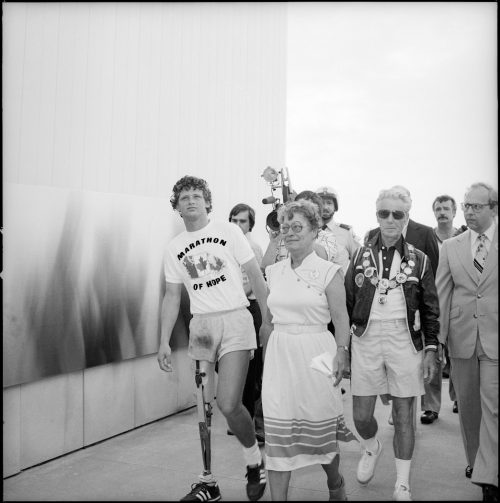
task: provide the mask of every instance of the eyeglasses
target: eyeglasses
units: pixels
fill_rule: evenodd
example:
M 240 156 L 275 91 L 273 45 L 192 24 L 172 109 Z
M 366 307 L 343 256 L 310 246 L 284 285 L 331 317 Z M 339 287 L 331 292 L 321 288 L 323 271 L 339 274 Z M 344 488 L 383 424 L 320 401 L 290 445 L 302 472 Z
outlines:
M 483 207 L 487 206 L 491 206 L 492 203 L 486 203 L 482 204 L 478 203 L 461 203 L 461 207 L 464 212 L 470 209 L 472 209 L 474 213 L 478 213 L 482 211 Z
M 390 215 L 392 213 L 393 218 L 396 220 L 400 220 L 404 218 L 405 216 L 405 212 L 403 211 L 397 210 L 393 211 L 387 210 L 381 209 L 383 210 L 378 210 L 376 213 L 379 218 L 383 219 L 387 219 Z
M 296 223 L 295 223 L 290 226 L 291 225 L 282 225 L 280 226 L 280 230 L 282 234 L 287 234 L 291 228 L 294 233 L 297 234 L 301 232 L 303 228 L 302 224 Z

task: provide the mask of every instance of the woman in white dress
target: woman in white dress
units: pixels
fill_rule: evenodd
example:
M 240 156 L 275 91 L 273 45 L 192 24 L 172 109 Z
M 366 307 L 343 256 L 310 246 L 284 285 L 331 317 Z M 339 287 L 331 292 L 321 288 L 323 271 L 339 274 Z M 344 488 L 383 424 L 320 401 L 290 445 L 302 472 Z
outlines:
M 315 205 L 306 199 L 287 203 L 279 209 L 278 218 L 289 255 L 286 259 L 266 267 L 266 276 L 269 288 L 268 306 L 272 316 L 273 330 L 265 343 L 265 354 L 262 393 L 265 428 L 265 452 L 272 500 L 286 500 L 292 470 L 315 464 L 321 464 L 327 475 L 330 500 L 346 500 L 344 480 L 339 471 L 339 454 L 337 442 L 355 440 L 354 435 L 345 427 L 341 394 L 339 385 L 344 373 L 349 371 L 349 330 L 343 274 L 340 266 L 318 257 L 312 247 L 317 237 L 321 218 Z M 312 368 L 311 359 L 329 352 L 329 363 L 332 370 L 331 378 Z M 335 325 L 337 342 L 326 327 L 331 317 Z

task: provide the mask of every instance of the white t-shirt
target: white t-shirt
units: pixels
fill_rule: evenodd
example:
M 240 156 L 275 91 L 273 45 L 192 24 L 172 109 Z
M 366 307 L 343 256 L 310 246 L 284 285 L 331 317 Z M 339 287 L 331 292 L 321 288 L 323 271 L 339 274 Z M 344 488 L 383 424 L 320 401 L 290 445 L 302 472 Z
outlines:
M 240 266 L 253 258 L 254 253 L 248 241 L 240 228 L 232 223 L 219 221 L 210 222 L 201 230 L 190 232 L 184 231 L 174 238 L 168 245 L 165 253 L 164 268 L 166 281 L 172 283 L 183 283 L 188 291 L 190 302 L 190 309 L 192 314 L 212 313 L 246 307 L 249 303 L 243 289 L 243 280 Z

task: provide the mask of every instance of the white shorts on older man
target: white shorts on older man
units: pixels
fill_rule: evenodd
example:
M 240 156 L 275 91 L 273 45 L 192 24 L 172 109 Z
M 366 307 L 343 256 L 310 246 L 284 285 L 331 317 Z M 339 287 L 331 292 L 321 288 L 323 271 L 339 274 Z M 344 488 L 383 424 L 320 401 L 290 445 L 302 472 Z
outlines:
M 414 348 L 405 318 L 394 320 L 370 320 L 367 329 L 361 337 L 353 336 L 351 340 L 351 391 L 353 396 L 367 396 L 387 394 L 402 398 L 423 395 L 425 391 L 423 377 L 423 350 L 418 351 Z

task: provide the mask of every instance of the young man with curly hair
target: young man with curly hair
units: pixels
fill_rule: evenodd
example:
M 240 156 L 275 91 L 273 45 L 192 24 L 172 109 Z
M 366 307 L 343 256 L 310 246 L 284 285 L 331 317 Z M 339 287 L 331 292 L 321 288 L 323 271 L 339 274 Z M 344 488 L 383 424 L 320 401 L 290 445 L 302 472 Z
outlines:
M 170 201 L 174 210 L 178 211 L 185 224 L 185 230 L 170 241 L 165 254 L 165 269 L 166 291 L 162 307 L 161 339 L 157 356 L 160 368 L 167 372 L 172 371 L 171 350 L 169 342 L 179 312 L 182 284 L 187 288 L 192 316 L 189 327 L 190 333 L 188 355 L 206 370 L 207 377 L 213 379 L 214 366 L 218 362 L 218 374 L 216 395 L 218 407 L 226 419 L 229 427 L 242 445 L 247 468 L 247 495 L 250 500 L 259 500 L 265 491 L 266 483 L 265 467 L 255 435 L 253 423 L 249 413 L 242 403 L 242 395 L 249 363 L 251 350 L 256 349 L 256 339 L 252 316 L 246 307 L 250 304 L 244 291 L 240 267 L 245 270 L 260 307 L 263 319 L 267 320 L 267 289 L 253 250 L 239 227 L 228 222 L 210 220 L 208 216 L 212 208 L 211 192 L 205 180 L 191 176 L 184 176 L 174 186 Z M 204 458 L 205 468 L 198 483 L 193 484 L 192 489 L 182 500 L 187 501 L 218 501 L 221 497 L 217 482 Z M 260 332 L 271 329 L 268 323 L 263 323 Z

